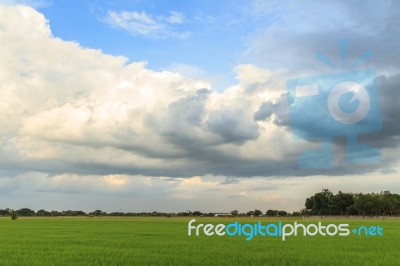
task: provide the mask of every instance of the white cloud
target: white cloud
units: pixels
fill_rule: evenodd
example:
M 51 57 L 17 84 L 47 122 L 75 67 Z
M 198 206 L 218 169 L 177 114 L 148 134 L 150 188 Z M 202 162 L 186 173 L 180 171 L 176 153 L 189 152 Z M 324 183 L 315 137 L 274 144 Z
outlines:
M 182 13 L 174 11 L 171 11 L 169 16 L 166 17 L 165 20 L 167 23 L 174 24 L 180 24 L 184 23 L 185 19 L 185 17 Z
M 106 55 L 100 51 L 81 47 L 77 43 L 63 41 L 52 36 L 46 19 L 30 7 L 2 7 L 0 21 L 3 28 L 0 37 L 2 44 L 0 51 L 2 59 L 0 63 L 3 101 L 0 107 L 2 145 L 9 147 L 9 152 L 2 150 L 3 155 L 17 165 L 35 168 L 48 167 L 48 162 L 53 161 L 65 166 L 73 164 L 71 171 L 93 171 L 84 165 L 102 165 L 102 171 L 118 172 L 127 171 L 139 173 L 149 171 L 156 175 L 166 171 L 171 175 L 182 176 L 187 171 L 208 171 L 209 163 L 214 164 L 214 155 L 222 161 L 249 157 L 245 142 L 256 141 L 260 127 L 252 119 L 253 114 L 265 97 L 257 94 L 246 94 L 246 88 L 240 85 L 228 89 L 223 93 L 214 92 L 205 81 L 188 79 L 179 74 L 167 71 L 159 72 L 148 70 L 143 62 L 126 64 L 126 58 Z M 260 75 L 251 76 L 250 71 L 263 72 L 259 69 L 238 67 L 238 78 L 245 80 L 252 77 L 255 81 Z M 136 18 L 151 24 L 152 19 L 143 14 L 135 14 Z M 267 159 L 263 148 L 251 152 L 253 157 L 260 155 Z M 270 125 L 264 124 L 261 128 L 265 130 Z M 38 162 L 33 166 L 27 166 L 33 161 Z
M 149 35 L 155 32 L 163 29 L 163 25 L 158 23 L 152 18 L 144 12 L 139 13 L 137 12 L 119 12 L 109 11 L 107 17 L 107 21 L 111 24 L 117 26 L 134 34 L 141 35 Z
M 129 32 L 134 35 L 138 35 L 149 36 L 159 38 L 165 38 L 169 37 L 176 38 L 185 38 L 189 37 L 190 33 L 186 31 L 180 31 L 174 27 L 178 25 L 184 23 L 185 18 L 183 14 L 178 12 L 172 11 L 169 16 L 154 16 L 143 11 L 142 12 L 132 11 L 131 12 L 125 11 L 108 11 L 105 20 L 107 23 L 115 27 L 120 28 Z
M 46 7 L 50 5 L 51 5 L 52 1 L 48 0 L 2 0 L 2 1 L 0 4 L 7 5 L 25 5 L 30 6 L 36 8 Z

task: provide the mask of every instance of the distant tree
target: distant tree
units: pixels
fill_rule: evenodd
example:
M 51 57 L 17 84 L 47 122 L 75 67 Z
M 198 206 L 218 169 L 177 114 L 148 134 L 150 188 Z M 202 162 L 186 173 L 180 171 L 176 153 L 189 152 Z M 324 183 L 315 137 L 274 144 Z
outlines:
M 348 213 L 348 207 L 354 204 L 354 199 L 352 194 L 348 193 L 342 193 L 340 190 L 333 198 L 333 207 L 332 214 L 336 214 L 343 215 Z
M 311 213 L 311 211 L 306 209 L 307 208 L 303 208 L 299 211 L 302 216 L 310 215 Z
M 257 216 L 262 216 L 263 213 L 259 210 L 257 208 L 254 212 L 254 215 Z
M 306 209 L 308 210 L 312 210 L 314 205 L 313 202 L 313 196 L 311 197 L 306 199 L 305 204 Z
M 178 216 L 192 216 L 193 214 L 191 211 L 187 210 L 186 212 L 182 212 L 178 213 Z
M 380 208 L 379 213 L 385 215 L 392 215 L 399 214 L 400 204 L 400 195 L 396 194 L 392 194 L 388 191 L 384 191 L 377 195 L 379 203 Z
M 18 217 L 17 212 L 13 211 L 11 213 L 11 218 L 12 220 L 16 220 Z
M 5 215 L 9 215 L 10 213 L 10 209 L 9 208 L 5 208 L 7 209 L 0 210 L 0 214 L 1 216 Z
M 232 211 L 231 212 L 232 217 L 233 216 L 237 216 L 239 214 L 238 210 L 234 210 Z
M 254 216 L 255 212 L 254 211 L 250 211 L 245 214 L 248 216 Z
M 375 214 L 377 211 L 378 203 L 375 199 L 375 195 L 373 194 L 365 194 L 359 193 L 355 195 L 354 200 L 354 207 L 357 211 L 358 214 L 363 215 L 368 215 Z
M 86 213 L 82 211 L 70 210 L 66 210 L 68 211 L 64 211 L 63 210 L 62 215 L 67 216 L 85 216 L 86 214 Z
M 353 203 L 352 205 L 348 206 L 346 210 L 346 214 L 349 215 L 357 215 L 358 213 L 357 209 L 355 207 Z
M 18 216 L 33 216 L 35 215 L 35 211 L 32 210 L 28 208 L 23 208 L 21 209 L 20 209 L 16 211 Z
M 123 216 L 126 214 L 122 212 L 112 212 L 108 214 L 111 216 Z
M 269 216 L 277 216 L 278 215 L 278 211 L 277 210 L 273 210 L 269 209 L 268 211 L 267 209 L 266 215 Z
M 194 211 L 193 214 L 195 216 L 201 216 L 202 214 L 202 212 L 198 211 Z
M 43 210 L 45 209 L 40 209 L 42 210 L 38 210 L 36 213 L 36 216 L 49 216 L 52 214 L 50 212 Z
M 87 214 L 83 211 L 74 211 L 74 216 L 84 216 Z
M 94 211 L 89 214 L 96 216 L 107 215 L 107 213 L 100 210 L 96 210 Z
M 51 216 L 60 216 L 63 214 L 57 211 L 54 211 L 54 210 L 50 212 Z
M 328 190 L 330 189 L 323 189 L 322 192 L 317 193 L 313 196 L 309 198 L 306 199 L 305 204 L 305 208 L 307 211 L 309 213 L 318 215 L 331 214 L 334 209 L 334 197 L 333 193 Z
M 285 211 L 278 211 L 278 216 L 286 216 L 289 214 Z

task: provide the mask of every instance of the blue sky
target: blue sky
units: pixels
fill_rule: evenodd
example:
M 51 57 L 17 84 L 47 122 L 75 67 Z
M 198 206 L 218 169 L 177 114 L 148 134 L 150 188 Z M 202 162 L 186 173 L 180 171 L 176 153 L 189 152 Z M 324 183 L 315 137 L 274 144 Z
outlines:
M 49 20 L 53 34 L 65 40 L 78 41 L 82 46 L 100 49 L 109 54 L 126 56 L 132 61 L 147 61 L 149 67 L 156 70 L 167 69 L 178 69 L 194 76 L 212 76 L 216 86 L 220 89 L 233 84 L 235 75 L 234 68 L 241 60 L 246 38 L 258 30 L 259 24 L 255 22 L 250 8 L 242 6 L 248 1 L 87 1 L 59 1 L 39 5 L 39 9 Z M 155 24 L 163 25 L 164 29 L 145 32 L 142 33 L 124 29 L 118 24 L 109 20 L 110 12 L 120 12 L 139 13 L 153 20 Z M 174 14 L 179 15 L 181 20 L 174 23 L 170 23 L 164 19 Z M 261 24 L 268 24 L 268 19 L 264 19 Z
M 327 187 L 336 192 L 377 192 L 384 190 L 400 191 L 399 136 L 400 35 L 399 2 L 395 1 L 176 1 L 114 1 L 2 0 L 0 4 L 0 79 L 2 98 L 0 111 L 0 208 L 62 209 L 148 211 L 176 211 L 189 210 L 212 211 L 284 209 L 290 211 L 302 209 L 305 198 Z M 361 70 L 374 69 L 383 130 L 361 134 L 358 139 L 377 148 L 382 152 L 382 163 L 359 166 L 347 164 L 345 135 L 333 141 L 333 167 L 328 169 L 300 169 L 298 163 L 299 156 L 305 151 L 320 148 L 318 140 L 299 140 L 294 138 L 286 85 L 288 79 Z M 307 137 L 312 129 L 331 134 L 336 128 L 327 124 L 329 112 L 321 112 L 326 100 L 311 105 L 307 98 L 297 106 L 297 126 Z M 339 44 L 344 38 L 347 42 L 345 64 L 335 69 L 316 59 L 316 53 L 322 53 L 336 64 L 341 65 L 341 52 Z M 366 51 L 372 51 L 372 56 L 354 68 L 350 65 Z
M 314 61 L 317 50 L 324 52 L 334 60 L 339 60 L 339 50 L 333 50 L 340 39 L 347 39 L 358 47 L 349 54 L 349 59 L 355 58 L 366 50 L 371 50 L 384 60 L 389 49 L 382 50 L 383 46 L 366 40 L 385 31 L 382 21 L 386 21 L 391 12 L 389 2 L 369 1 L 347 3 L 343 1 L 327 1 L 323 3 L 312 1 L 305 3 L 298 1 L 142 1 L 52 1 L 48 0 L 34 1 L 15 1 L 29 4 L 37 7 L 48 19 L 54 35 L 65 40 L 75 41 L 86 47 L 100 49 L 108 54 L 126 56 L 132 61 L 147 61 L 149 68 L 156 70 L 170 69 L 177 70 L 189 76 L 206 78 L 213 83 L 215 89 L 222 90 L 235 83 L 235 67 L 240 64 L 252 64 L 273 69 L 305 70 L 313 65 L 320 69 L 324 67 Z M 134 18 L 122 18 L 122 13 L 140 17 Z M 175 14 L 179 21 L 167 21 Z M 389 46 L 394 46 L 393 40 L 385 40 Z

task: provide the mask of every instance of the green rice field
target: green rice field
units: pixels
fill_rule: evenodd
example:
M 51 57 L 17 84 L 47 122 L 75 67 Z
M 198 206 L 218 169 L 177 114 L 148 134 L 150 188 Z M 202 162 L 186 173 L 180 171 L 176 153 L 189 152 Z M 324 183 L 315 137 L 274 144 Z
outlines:
M 332 236 L 296 237 L 289 237 L 284 241 L 278 237 L 255 237 L 250 241 L 246 241 L 244 236 L 231 237 L 227 236 L 188 236 L 188 221 L 193 218 L 140 217 L 134 218 L 94 217 L 60 218 L 20 218 L 14 221 L 4 216 L 0 221 L 0 265 L 396 265 L 400 265 L 400 220 L 386 219 L 321 220 L 325 223 L 349 223 L 350 227 L 365 225 L 379 225 L 384 228 L 384 236 L 359 236 L 352 234 L 347 237 Z M 264 223 L 281 221 L 277 219 L 265 218 L 196 218 L 197 223 L 227 224 L 236 221 L 243 223 L 253 223 L 260 221 Z M 283 218 L 282 222 L 287 223 L 296 221 L 304 223 L 318 223 L 317 219 L 308 220 Z

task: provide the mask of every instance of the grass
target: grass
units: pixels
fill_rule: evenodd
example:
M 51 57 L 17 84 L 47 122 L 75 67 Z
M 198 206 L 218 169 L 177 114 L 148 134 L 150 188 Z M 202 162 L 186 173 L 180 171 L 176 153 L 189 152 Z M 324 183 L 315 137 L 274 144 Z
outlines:
M 192 218 L 115 218 L 111 217 L 45 218 L 23 218 L 13 221 L 8 218 L 0 218 L 0 265 L 172 265 L 336 265 L 394 265 L 400 263 L 399 253 L 400 243 L 400 220 L 357 219 L 353 220 L 323 220 L 323 223 L 350 223 L 350 227 L 364 225 L 379 225 L 384 228 L 384 236 L 376 237 L 356 236 L 352 234 L 347 237 L 324 237 L 320 236 L 310 237 L 290 237 L 284 242 L 278 237 L 256 237 L 247 242 L 244 237 L 187 236 L 187 223 Z M 278 221 L 277 219 L 257 218 L 196 218 L 197 223 L 230 223 L 236 220 L 242 223 L 253 223 L 260 220 L 264 223 Z M 315 223 L 319 220 L 300 220 L 305 223 Z M 294 222 L 285 218 L 283 222 Z

